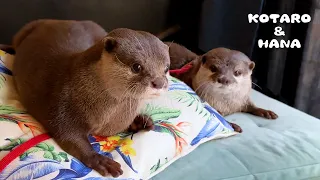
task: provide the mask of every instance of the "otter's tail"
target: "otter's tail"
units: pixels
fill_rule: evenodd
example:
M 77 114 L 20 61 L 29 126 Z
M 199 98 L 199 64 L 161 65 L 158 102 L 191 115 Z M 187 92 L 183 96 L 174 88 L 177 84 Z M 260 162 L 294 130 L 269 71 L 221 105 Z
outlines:
M 169 46 L 170 60 L 170 70 L 179 69 L 183 67 L 185 65 L 199 58 L 199 56 L 195 53 L 191 51 L 185 47 L 179 44 L 171 42 L 163 42 Z
M 180 30 L 182 28 L 178 25 L 174 25 L 176 26 L 173 26 L 163 31 L 156 35 L 160 40 L 164 40 L 165 38 L 170 36 L 171 35 L 172 35 Z

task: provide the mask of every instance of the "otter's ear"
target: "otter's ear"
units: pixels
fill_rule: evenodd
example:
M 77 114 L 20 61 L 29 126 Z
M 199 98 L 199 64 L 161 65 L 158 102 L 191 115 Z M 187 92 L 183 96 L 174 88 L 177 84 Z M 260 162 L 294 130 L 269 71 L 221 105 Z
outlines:
M 255 63 L 252 61 L 250 61 L 249 64 L 249 69 L 252 71 L 255 67 Z
M 110 38 L 110 37 L 106 39 L 104 45 L 105 45 L 105 49 L 107 52 L 111 52 L 118 46 L 118 42 L 113 38 Z

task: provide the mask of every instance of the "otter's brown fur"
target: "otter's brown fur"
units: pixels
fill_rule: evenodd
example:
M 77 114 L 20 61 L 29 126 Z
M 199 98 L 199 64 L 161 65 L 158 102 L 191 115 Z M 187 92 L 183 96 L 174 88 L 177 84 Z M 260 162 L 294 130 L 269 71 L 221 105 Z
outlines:
M 189 62 L 190 62 L 198 58 L 198 55 L 194 53 L 188 49 L 176 43 L 170 42 L 164 42 L 165 44 L 169 46 L 169 50 L 170 58 L 172 59 L 172 63 L 170 63 L 170 69 L 178 69 L 182 67 Z
M 181 59 L 184 59 L 183 62 L 188 62 L 189 57 L 195 57 L 192 61 L 192 68 L 186 73 L 178 75 L 173 75 L 186 83 L 195 90 L 198 95 L 206 101 L 224 116 L 237 112 L 245 112 L 270 119 L 275 119 L 278 117 L 274 112 L 256 107 L 249 97 L 252 87 L 251 75 L 255 65 L 246 55 L 238 51 L 225 48 L 219 48 L 213 49 L 203 55 L 199 56 L 195 54 L 191 55 L 189 50 L 177 44 L 174 46 L 170 45 L 171 66 L 173 66 L 180 63 Z M 182 56 L 178 58 L 176 56 L 171 56 L 171 54 L 179 54 Z M 184 52 L 188 55 L 183 55 Z
M 138 114 L 144 98 L 156 95 L 166 90 L 168 82 L 166 77 L 169 60 L 168 46 L 163 43 L 157 38 L 149 33 L 122 28 L 113 30 L 108 35 L 104 29 L 94 22 L 88 21 L 54 20 L 39 20 L 28 23 L 14 36 L 13 45 L 16 52 L 13 70 L 16 86 L 22 102 L 28 112 L 44 126 L 49 133 L 64 150 L 80 160 L 89 167 L 95 169 L 103 175 L 110 173 L 115 178 L 123 173 L 119 164 L 111 159 L 98 154 L 92 148 L 88 140 L 88 135 L 112 136 L 128 128 Z

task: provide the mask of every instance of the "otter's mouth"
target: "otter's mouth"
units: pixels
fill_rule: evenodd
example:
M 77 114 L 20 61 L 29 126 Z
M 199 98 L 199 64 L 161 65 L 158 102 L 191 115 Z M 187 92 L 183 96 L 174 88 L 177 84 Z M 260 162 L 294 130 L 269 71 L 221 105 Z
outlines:
M 231 89 L 233 85 L 234 84 L 223 84 L 216 82 L 213 83 L 213 84 L 215 88 L 219 89 L 228 90 L 226 89 Z
M 147 95 L 146 98 L 151 99 L 153 99 L 161 96 L 161 94 L 159 93 L 154 93 Z
M 157 98 L 164 94 L 164 93 L 168 91 L 168 88 L 157 89 L 151 88 L 147 88 L 147 90 L 145 94 L 145 97 L 148 99 L 152 99 Z
M 231 85 L 227 85 L 219 84 L 219 88 L 223 89 L 226 88 L 227 88 Z

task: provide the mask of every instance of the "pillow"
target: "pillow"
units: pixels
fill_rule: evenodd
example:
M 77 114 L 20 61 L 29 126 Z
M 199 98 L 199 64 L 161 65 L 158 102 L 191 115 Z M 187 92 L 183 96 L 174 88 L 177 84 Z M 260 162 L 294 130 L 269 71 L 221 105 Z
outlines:
M 148 132 L 143 131 L 133 134 L 123 133 L 110 137 L 104 137 L 93 135 L 88 138 L 94 150 L 101 154 L 109 157 L 120 163 L 124 173 L 119 179 L 148 179 L 159 173 L 165 168 L 178 159 L 188 154 L 201 144 L 209 140 L 226 137 L 236 134 L 230 125 L 210 106 L 199 98 L 192 89 L 182 82 L 172 77 L 169 77 L 169 91 L 164 94 L 160 97 L 147 101 L 145 107 L 141 113 L 150 115 L 154 122 L 155 128 Z M 40 124 L 25 112 L 19 101 L 18 97 L 14 89 L 11 68 L 15 57 L 0 51 L 1 62 L 0 67 L 1 74 L 0 79 L 0 146 L 0 171 L 3 170 L 0 174 L 0 179 L 81 179 L 93 180 L 100 179 L 115 179 L 111 177 L 103 177 L 93 170 L 88 168 L 79 161 L 63 151 L 50 137 L 46 135 Z

